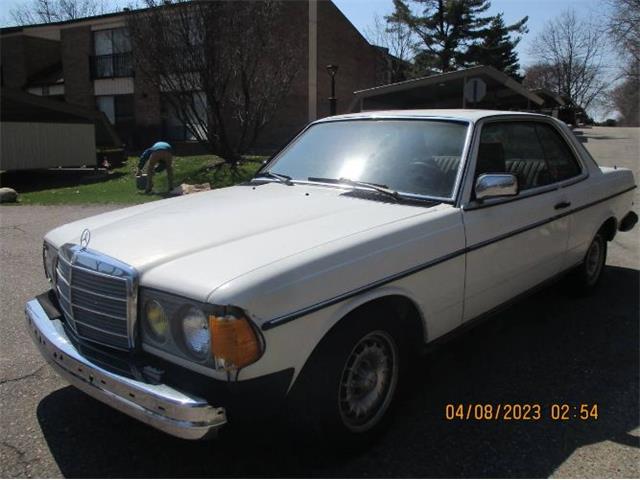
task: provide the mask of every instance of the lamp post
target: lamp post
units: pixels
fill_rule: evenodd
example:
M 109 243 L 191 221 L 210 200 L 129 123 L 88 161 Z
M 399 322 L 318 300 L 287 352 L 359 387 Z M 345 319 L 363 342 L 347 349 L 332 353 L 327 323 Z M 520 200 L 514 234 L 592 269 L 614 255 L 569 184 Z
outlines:
M 329 97 L 330 111 L 330 116 L 336 115 L 337 100 L 335 94 L 335 76 L 338 69 L 338 65 L 329 64 L 326 68 L 331 78 L 331 96 Z

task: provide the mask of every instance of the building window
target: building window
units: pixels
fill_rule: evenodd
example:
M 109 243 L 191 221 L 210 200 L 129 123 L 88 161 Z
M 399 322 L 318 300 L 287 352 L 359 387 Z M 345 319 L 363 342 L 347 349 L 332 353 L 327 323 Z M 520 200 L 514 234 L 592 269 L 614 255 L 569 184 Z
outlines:
M 132 134 L 135 128 L 134 99 L 134 95 L 108 95 L 104 96 L 96 96 L 96 102 L 97 108 L 105 114 L 112 125 L 113 125 L 121 140 L 127 144 L 132 145 Z
M 116 29 L 94 31 L 94 54 L 91 59 L 92 71 L 93 78 L 103 78 L 128 77 L 133 75 L 133 66 L 130 39 L 126 28 L 120 28 Z
M 104 113 L 112 124 L 116 125 L 135 120 L 134 119 L 134 97 L 131 93 L 127 95 L 113 95 L 97 96 L 96 99 L 98 109 Z
M 180 141 L 192 141 L 197 139 L 192 130 L 190 130 L 182 118 L 183 118 L 168 99 L 169 92 L 161 96 L 161 102 L 163 125 L 163 136 L 169 140 Z M 186 98 L 186 101 L 191 101 L 191 108 L 187 111 L 193 118 L 191 123 L 193 128 L 197 129 L 200 137 L 206 137 L 205 129 L 202 125 L 206 120 L 206 96 L 201 92 L 188 92 L 180 96 Z
M 97 96 L 96 101 L 98 110 L 104 113 L 110 122 L 110 123 L 115 124 L 115 113 L 114 96 Z

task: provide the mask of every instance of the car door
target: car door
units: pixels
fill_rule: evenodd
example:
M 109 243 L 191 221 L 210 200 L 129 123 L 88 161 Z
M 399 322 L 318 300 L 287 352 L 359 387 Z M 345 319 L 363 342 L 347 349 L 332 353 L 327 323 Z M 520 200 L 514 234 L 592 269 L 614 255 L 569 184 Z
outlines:
M 568 239 L 568 219 L 558 217 L 558 211 L 565 207 L 552 171 L 549 167 L 537 130 L 538 121 L 507 118 L 486 121 L 478 124 L 474 150 L 476 154 L 467 178 L 467 201 L 463 209 L 466 239 L 466 283 L 463 321 L 467 321 L 487 312 L 557 274 L 561 269 Z M 512 173 L 518 178 L 519 192 L 516 196 L 481 200 L 474 200 L 473 187 L 478 176 L 486 173 Z
M 568 244 L 566 253 L 563 257 L 564 261 L 563 268 L 567 269 L 581 262 L 588 247 L 593 238 L 594 229 L 600 225 L 594 225 L 592 219 L 593 209 L 585 210 L 581 208 L 599 198 L 591 183 L 581 181 L 588 177 L 587 168 L 581 160 L 579 154 L 565 134 L 563 134 L 562 129 L 550 124 L 544 124 L 538 127 L 538 134 L 546 156 L 548 164 L 560 186 L 562 204 L 566 207 L 557 213 L 563 215 L 571 214 L 568 218 L 569 223 Z

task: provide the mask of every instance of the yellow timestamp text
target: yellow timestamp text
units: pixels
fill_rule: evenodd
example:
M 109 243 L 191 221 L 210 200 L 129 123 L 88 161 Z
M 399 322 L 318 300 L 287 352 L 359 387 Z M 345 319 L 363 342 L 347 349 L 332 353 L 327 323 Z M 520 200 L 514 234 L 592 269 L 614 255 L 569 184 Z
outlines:
M 597 420 L 599 416 L 598 403 L 584 403 L 580 404 L 558 403 L 547 405 L 536 403 L 470 403 L 466 404 L 460 403 L 447 403 L 444 409 L 445 419 L 449 421 L 461 420 L 472 421 L 537 421 L 547 419 L 554 421 L 568 421 L 573 420 L 590 421 Z

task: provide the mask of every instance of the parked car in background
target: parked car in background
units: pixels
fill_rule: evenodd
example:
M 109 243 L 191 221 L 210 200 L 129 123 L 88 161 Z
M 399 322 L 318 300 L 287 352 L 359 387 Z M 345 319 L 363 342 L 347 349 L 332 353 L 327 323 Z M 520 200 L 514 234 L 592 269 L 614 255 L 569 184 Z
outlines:
M 619 231 L 631 230 L 638 218 L 632 211 L 633 174 L 625 169 L 600 168 L 564 124 L 547 116 L 511 112 L 446 110 L 374 112 L 332 117 L 312 123 L 246 184 L 110 212 L 55 228 L 44 239 L 44 265 L 52 290 L 26 303 L 27 324 L 42 354 L 64 378 L 90 395 L 139 420 L 178 437 L 194 439 L 210 436 L 226 424 L 286 403 L 301 424 L 357 438 L 376 430 L 388 411 L 400 382 L 412 382 L 402 372 L 423 347 L 567 272 L 573 287 L 589 293 L 601 279 L 608 244 Z

